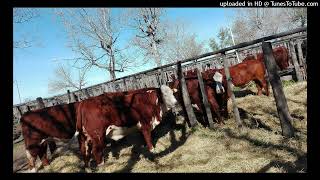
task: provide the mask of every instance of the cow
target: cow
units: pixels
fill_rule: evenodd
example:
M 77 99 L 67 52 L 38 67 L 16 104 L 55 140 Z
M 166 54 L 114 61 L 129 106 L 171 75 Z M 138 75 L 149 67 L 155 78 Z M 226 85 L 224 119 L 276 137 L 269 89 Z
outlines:
M 287 48 L 283 46 L 278 46 L 280 47 L 273 48 L 273 53 L 276 63 L 280 70 L 284 70 L 288 68 L 289 66 L 289 56 Z M 258 53 L 256 56 L 252 55 L 247 56 L 243 61 L 256 59 L 264 63 L 263 53 Z
M 254 81 L 258 90 L 257 94 L 262 96 L 262 89 L 264 89 L 267 96 L 269 96 L 268 82 L 266 78 L 265 66 L 264 65 L 261 61 L 254 59 L 248 59 L 231 67 L 230 65 L 229 70 L 232 84 L 238 87 L 242 87 L 246 85 L 251 81 Z M 204 72 L 204 79 L 210 80 L 215 74 L 217 72 L 221 73 L 223 76 L 223 82 L 226 86 L 226 78 L 225 74 L 224 69 L 208 69 L 208 70 Z M 230 93 L 228 96 L 230 97 Z
M 223 68 L 219 69 L 208 69 L 201 73 L 203 78 L 206 92 L 210 106 L 211 110 L 216 116 L 217 121 L 219 124 L 223 124 L 222 120 L 221 115 L 226 118 L 228 117 L 227 103 L 231 95 L 228 89 L 225 73 Z M 265 77 L 265 71 L 264 64 L 260 61 L 255 60 L 257 59 L 248 59 L 234 66 L 230 66 L 229 68 L 232 84 L 235 86 L 242 87 L 249 83 L 250 81 L 254 81 L 258 90 L 257 94 L 260 95 L 262 94 L 262 89 L 264 89 L 267 96 L 269 96 L 268 83 Z M 189 70 L 185 72 L 185 76 L 187 88 L 189 93 L 191 102 L 193 106 L 198 112 L 203 113 L 204 111 L 201 101 L 202 98 L 200 89 L 196 74 L 196 71 Z M 173 75 L 172 77 L 173 81 L 168 84 L 172 88 L 178 88 L 179 82 Z M 176 96 L 177 98 L 180 96 Z
M 205 111 L 202 102 L 202 96 L 197 76 L 197 72 L 193 70 L 190 70 L 185 72 L 185 77 L 187 89 L 190 97 L 191 103 L 193 107 L 196 111 L 197 112 L 203 115 Z M 222 124 L 223 124 L 222 118 L 220 114 L 220 108 L 218 103 L 216 99 L 218 95 L 206 80 L 205 78 L 204 80 L 204 84 L 205 90 L 210 106 L 211 112 L 213 112 L 214 113 L 212 118 L 216 120 L 217 123 Z M 181 103 L 182 103 L 182 95 L 180 91 L 178 91 L 180 85 L 180 81 L 172 74 L 171 77 L 172 81 L 170 82 L 169 83 L 169 87 L 174 90 L 174 94 L 177 100 Z M 207 126 L 209 122 L 200 121 L 201 125 Z
M 43 166 L 50 165 L 47 156 L 47 149 L 48 145 L 52 154 L 56 150 L 56 145 L 52 137 L 56 138 L 68 140 L 72 139 L 74 137 L 76 130 L 76 113 L 77 103 L 66 104 L 53 106 L 27 112 L 21 116 L 20 122 L 22 129 L 22 134 L 24 138 L 26 153 L 28 160 L 29 169 L 32 173 L 37 171 L 35 164 L 38 155 L 41 160 Z
M 104 164 L 103 155 L 103 149 L 105 145 L 105 138 L 108 137 L 114 140 L 118 140 L 137 130 L 141 131 L 150 152 L 155 152 L 155 149 L 152 143 L 151 136 L 151 131 L 161 122 L 161 118 L 163 114 L 175 106 L 177 102 L 172 91 L 168 86 L 163 85 L 159 88 L 146 88 L 132 91 L 111 93 L 104 94 L 81 101 L 78 106 L 77 113 L 77 122 L 76 127 L 78 136 L 80 151 L 84 160 L 85 167 L 87 167 L 92 153 L 97 165 L 100 166 Z

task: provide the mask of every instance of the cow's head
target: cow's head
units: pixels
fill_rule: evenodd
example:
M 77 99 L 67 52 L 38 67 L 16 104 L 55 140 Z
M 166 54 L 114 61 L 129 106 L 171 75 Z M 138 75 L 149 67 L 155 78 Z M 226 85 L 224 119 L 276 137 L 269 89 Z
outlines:
M 177 103 L 177 101 L 173 93 L 174 93 L 174 90 L 173 90 L 169 87 L 165 85 L 161 85 L 160 89 L 161 89 L 162 96 L 165 104 L 168 109 L 174 108 Z
M 169 82 L 168 80 L 168 85 L 172 90 L 174 94 L 179 91 L 178 90 L 179 81 L 176 79 L 174 74 L 170 74 L 172 75 L 170 76 L 171 78 Z
M 214 82 L 215 80 L 216 86 L 216 92 L 217 94 L 221 94 L 225 92 L 224 88 L 222 84 L 223 75 L 221 73 L 217 72 L 216 71 L 213 77 Z

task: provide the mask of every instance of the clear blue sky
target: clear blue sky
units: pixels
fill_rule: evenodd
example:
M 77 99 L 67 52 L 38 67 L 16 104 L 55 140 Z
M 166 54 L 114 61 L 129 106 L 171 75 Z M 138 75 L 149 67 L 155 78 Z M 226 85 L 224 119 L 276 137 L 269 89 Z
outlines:
M 33 39 L 33 46 L 25 49 L 13 49 L 13 76 L 14 80 L 13 89 L 13 104 L 20 103 L 16 83 L 18 84 L 22 102 L 27 98 L 32 100 L 39 96 L 44 98 L 63 93 L 61 92 L 54 94 L 48 92 L 48 80 L 54 78 L 54 70 L 58 63 L 55 59 L 68 59 L 76 56 L 67 45 L 68 39 L 64 30 L 64 26 L 58 21 L 52 9 L 50 8 L 40 8 L 40 16 L 27 23 L 21 24 L 13 24 L 14 35 L 14 39 L 25 35 L 29 38 Z M 188 23 L 189 31 L 197 34 L 198 41 L 204 41 L 207 48 L 208 46 L 209 38 L 215 37 L 220 27 L 227 25 L 230 20 L 229 17 L 234 13 L 234 9 L 226 8 L 167 8 L 167 18 L 171 20 L 180 19 Z M 104 82 L 109 80 L 104 71 L 94 68 L 87 75 L 88 86 Z M 126 75 L 135 73 L 152 68 L 153 64 L 149 64 L 142 67 L 131 70 L 124 73 L 117 74 L 117 77 L 121 77 Z

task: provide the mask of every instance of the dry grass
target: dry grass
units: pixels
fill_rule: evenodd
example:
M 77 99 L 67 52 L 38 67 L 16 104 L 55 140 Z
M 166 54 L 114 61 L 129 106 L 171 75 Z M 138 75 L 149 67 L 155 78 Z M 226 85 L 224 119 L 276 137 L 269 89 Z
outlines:
M 272 93 L 269 97 L 251 95 L 237 99 L 237 103 L 240 110 L 241 116 L 247 126 L 242 129 L 238 129 L 232 117 L 226 121 L 226 125 L 214 129 L 210 129 L 199 126 L 192 129 L 186 127 L 183 121 L 179 119 L 174 127 L 168 128 L 170 125 L 159 127 L 156 132 L 155 136 L 156 146 L 158 153 L 153 155 L 147 151 L 142 138 L 139 134 L 135 134 L 111 146 L 107 145 L 105 157 L 106 162 L 104 166 L 96 169 L 82 168 L 83 164 L 77 150 L 68 150 L 58 157 L 54 158 L 50 166 L 44 168 L 39 172 L 141 172 L 253 172 L 306 172 L 307 166 L 307 82 L 303 82 L 290 85 L 284 88 L 290 112 L 293 118 L 295 128 L 297 128 L 296 137 L 288 139 L 281 136 L 281 130 Z

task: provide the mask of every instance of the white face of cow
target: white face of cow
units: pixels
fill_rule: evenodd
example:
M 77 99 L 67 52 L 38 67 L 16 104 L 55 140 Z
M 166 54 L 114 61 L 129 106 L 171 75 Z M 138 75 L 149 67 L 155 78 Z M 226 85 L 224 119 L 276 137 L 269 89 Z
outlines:
M 165 85 L 161 85 L 160 89 L 161 89 L 162 96 L 165 104 L 168 109 L 174 108 L 177 103 L 177 101 L 173 94 L 173 90 L 169 87 Z
M 213 77 L 213 79 L 216 83 L 216 92 L 217 94 L 221 94 L 225 92 L 224 87 L 222 85 L 222 81 L 223 75 L 221 73 L 217 72 L 216 72 Z

